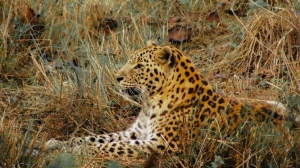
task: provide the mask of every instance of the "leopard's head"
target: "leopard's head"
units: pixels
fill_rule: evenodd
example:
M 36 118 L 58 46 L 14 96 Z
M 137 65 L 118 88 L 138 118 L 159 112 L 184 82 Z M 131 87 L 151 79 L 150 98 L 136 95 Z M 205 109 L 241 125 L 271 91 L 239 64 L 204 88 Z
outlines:
M 129 57 L 127 62 L 117 73 L 116 78 L 120 85 L 124 94 L 130 95 L 145 94 L 148 96 L 155 94 L 161 91 L 171 69 L 176 65 L 176 61 L 172 51 L 171 47 L 167 46 L 162 46 L 152 45 L 136 51 Z

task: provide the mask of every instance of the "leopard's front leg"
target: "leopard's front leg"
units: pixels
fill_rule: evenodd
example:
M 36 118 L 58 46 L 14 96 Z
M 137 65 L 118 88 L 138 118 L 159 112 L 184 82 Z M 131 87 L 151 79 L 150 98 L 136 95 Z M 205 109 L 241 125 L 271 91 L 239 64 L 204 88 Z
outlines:
M 114 142 L 122 140 L 125 140 L 136 137 L 137 136 L 135 132 L 131 131 L 129 130 L 122 132 L 113 133 L 98 135 L 94 136 L 80 137 L 74 137 L 67 141 L 61 141 L 53 139 L 47 141 L 44 147 L 45 150 L 56 149 L 60 149 L 64 147 L 69 148 L 72 150 L 72 148 L 76 148 L 76 146 L 84 146 L 82 145 L 90 146 L 90 145 L 99 143 L 100 144 L 106 144 L 110 142 Z
M 94 156 L 96 155 L 105 158 L 118 157 L 122 156 L 123 157 L 132 157 L 136 158 L 141 155 L 141 153 L 145 154 L 149 154 L 153 152 L 157 152 L 159 153 L 164 151 L 168 146 L 166 142 L 161 138 L 152 136 L 153 137 L 146 140 L 130 139 L 136 137 L 131 137 L 128 139 L 123 136 L 123 134 L 131 134 L 124 132 L 116 133 L 107 134 L 96 136 L 90 136 L 82 138 L 77 137 L 70 140 L 72 142 L 63 141 L 51 140 L 46 143 L 46 148 L 49 149 L 57 148 L 61 148 L 65 147 L 72 152 L 77 152 L 83 154 L 87 154 L 90 156 Z
M 122 141 L 110 142 L 106 144 L 96 143 L 85 146 L 86 145 L 79 146 L 78 150 L 81 153 L 87 154 L 91 156 L 95 156 L 96 155 L 101 157 L 102 158 L 107 158 L 122 157 L 131 158 L 129 157 L 137 158 L 146 154 L 150 154 L 154 152 L 158 153 L 162 153 L 166 148 L 168 145 L 162 141 L 155 138 L 155 140 L 132 140 Z
M 129 157 L 136 157 L 139 155 L 139 151 L 142 151 L 146 153 L 152 153 L 153 151 L 157 152 L 165 150 L 168 146 L 166 141 L 162 136 L 161 138 L 162 132 L 158 134 L 156 130 L 153 130 L 155 127 L 150 124 L 149 119 L 144 113 L 141 113 L 135 123 L 133 123 L 131 127 L 124 131 L 113 133 L 98 135 L 94 136 L 80 137 L 76 137 L 72 138 L 68 141 L 62 141 L 52 140 L 48 141 L 45 145 L 45 149 L 57 149 L 66 148 L 68 151 L 73 152 L 87 153 L 90 155 L 98 155 L 106 157 L 122 156 Z M 169 140 L 173 139 L 170 136 Z

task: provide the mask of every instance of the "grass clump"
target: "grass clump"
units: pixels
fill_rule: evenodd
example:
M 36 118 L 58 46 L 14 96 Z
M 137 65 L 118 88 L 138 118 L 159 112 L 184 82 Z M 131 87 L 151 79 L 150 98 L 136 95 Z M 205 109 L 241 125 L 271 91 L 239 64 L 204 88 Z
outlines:
M 1 116 L 0 135 L 0 150 L 1 154 L 0 159 L 1 160 L 0 167 L 41 167 L 46 165 L 48 159 L 46 155 L 42 153 L 39 153 L 36 147 L 41 144 L 38 140 L 40 136 L 41 132 L 33 133 L 32 128 L 32 122 L 27 126 L 29 127 L 27 131 L 22 130 L 21 125 L 16 123 L 17 120 L 5 120 L 5 116 Z
M 103 160 L 96 158 L 91 160 L 59 152 L 56 157 L 51 153 L 40 153 L 35 155 L 35 149 L 51 138 L 65 140 L 73 136 L 80 136 L 118 131 L 127 128 L 134 119 L 139 109 L 123 99 L 117 92 L 118 88 L 114 74 L 125 62 L 129 54 L 145 45 L 147 40 L 154 39 L 160 44 L 170 44 L 180 48 L 192 58 L 205 77 L 209 79 L 217 90 L 230 96 L 255 98 L 269 100 L 280 100 L 289 106 L 294 116 L 299 115 L 300 73 L 299 4 L 292 1 L 234 1 L 230 2 L 196 1 L 175 1 L 135 0 L 121 1 L 117 0 L 55 1 L 47 0 L 40 2 L 29 0 L 16 0 L 14 1 L 0 1 L 0 38 L 0 112 L 1 116 L 0 137 L 0 167 L 39 167 L 68 165 L 97 167 L 105 164 Z M 161 167 L 195 167 L 199 166 L 210 167 L 254 167 L 299 167 L 299 131 L 289 132 L 290 136 L 267 127 L 252 129 L 250 135 L 245 137 L 238 133 L 231 138 L 215 137 L 202 130 L 203 141 L 198 146 L 199 151 L 188 150 L 184 155 L 169 158 L 151 157 L 147 160 L 145 165 Z M 124 166 L 144 166 L 145 160 L 136 160 L 132 161 L 120 161 Z M 107 163 L 108 167 L 119 167 L 118 161 Z M 193 140 L 186 140 L 192 144 Z

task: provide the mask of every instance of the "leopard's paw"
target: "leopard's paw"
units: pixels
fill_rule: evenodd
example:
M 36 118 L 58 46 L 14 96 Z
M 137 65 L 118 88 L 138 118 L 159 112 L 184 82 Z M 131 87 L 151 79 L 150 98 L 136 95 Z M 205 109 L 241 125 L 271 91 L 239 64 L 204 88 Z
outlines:
M 64 142 L 62 141 L 57 140 L 53 139 L 49 140 L 45 143 L 44 148 L 44 150 L 50 150 L 59 149 L 63 147 Z

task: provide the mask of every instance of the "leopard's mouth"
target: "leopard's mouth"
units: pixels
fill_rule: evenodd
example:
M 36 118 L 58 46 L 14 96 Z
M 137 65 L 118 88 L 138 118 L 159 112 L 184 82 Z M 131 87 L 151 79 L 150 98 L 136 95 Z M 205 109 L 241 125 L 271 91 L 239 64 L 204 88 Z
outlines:
M 142 92 L 138 89 L 133 87 L 131 88 L 122 89 L 121 92 L 124 94 L 128 94 L 126 95 L 132 96 L 140 94 Z

